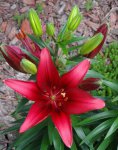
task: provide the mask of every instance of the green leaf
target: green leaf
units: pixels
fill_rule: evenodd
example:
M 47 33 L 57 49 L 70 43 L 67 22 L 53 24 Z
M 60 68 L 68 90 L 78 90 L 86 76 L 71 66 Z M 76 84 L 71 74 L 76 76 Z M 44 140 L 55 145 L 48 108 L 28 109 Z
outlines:
M 102 79 L 102 83 L 107 86 L 108 86 L 112 89 L 118 93 L 118 83 L 114 83 L 109 81 L 103 80 Z
M 39 48 L 44 48 L 45 46 L 41 39 L 29 34 L 28 33 L 28 37 L 34 42 L 36 43 L 41 47 Z
M 73 37 L 64 44 L 72 44 L 74 42 L 80 42 L 82 40 L 86 40 L 87 38 L 88 37 L 84 37 L 80 36 L 81 37 Z
M 28 51 L 22 48 L 21 47 L 22 52 L 23 52 L 27 55 L 33 60 L 34 60 L 37 65 L 38 65 L 39 61 L 38 58 L 37 58 Z
M 78 136 L 81 140 L 84 140 L 86 136 L 84 131 L 82 127 L 74 127 L 74 129 Z M 90 147 L 91 150 L 93 149 L 93 147 L 92 143 L 89 142 L 91 141 L 86 140 L 85 143 L 86 143 L 88 147 Z
M 20 126 L 20 124 L 18 125 L 18 124 L 11 127 L 9 127 L 9 128 L 2 131 L 0 131 L 0 134 L 4 134 L 14 131 L 19 130 Z
M 59 43 L 59 45 L 61 48 L 63 52 L 63 53 L 67 55 L 68 53 L 68 49 L 67 51 L 66 45 L 65 45 L 61 43 Z
M 64 150 L 64 144 L 63 144 L 59 135 L 56 129 L 54 129 L 53 134 L 53 142 L 55 150 Z
M 108 120 L 107 120 L 102 123 L 92 130 L 80 144 L 82 144 L 86 142 L 87 142 L 87 140 L 91 141 L 92 143 L 92 139 L 93 139 L 100 134 L 104 133 L 102 132 L 109 128 L 114 120 L 115 119 L 110 119 Z
M 78 150 L 76 145 L 74 141 L 73 142 L 72 147 L 69 149 L 74 150 Z
M 67 30 L 67 24 L 65 24 L 61 29 L 58 35 L 58 41 L 61 42 L 59 41 L 63 40 L 63 38 Z
M 88 77 L 101 78 L 101 79 L 105 77 L 101 74 L 95 71 L 91 70 L 90 69 L 87 73 L 86 77 L 88 78 Z
M 90 117 L 88 117 L 82 121 L 80 121 L 75 125 L 78 126 L 88 125 L 92 123 L 103 119 L 108 118 L 116 117 L 118 115 L 118 111 L 116 110 L 110 110 L 112 111 L 107 111 L 94 115 L 93 115 Z
M 27 145 L 23 148 L 22 149 L 27 150 L 33 150 L 35 146 L 35 150 L 39 150 L 40 148 L 41 143 L 40 145 L 41 141 L 40 143 L 41 139 L 42 138 L 38 137 L 37 138 L 33 140 L 30 144 Z M 20 148 L 19 146 L 18 148 L 15 149 L 17 150 L 21 150 L 21 146 Z
M 28 37 L 33 41 L 39 45 L 41 49 L 47 47 L 50 51 L 53 56 L 54 52 L 52 48 L 40 38 L 38 38 L 32 35 L 28 34 Z
M 78 46 L 74 46 L 67 48 L 67 51 L 70 52 L 73 50 L 79 50 L 77 49 L 83 46 L 81 45 L 76 45 Z
M 114 102 L 118 101 L 118 96 L 114 97 L 116 98 L 113 98 L 112 102 Z
M 52 135 L 54 128 L 54 126 L 51 120 L 49 120 L 48 125 L 48 133 L 50 145 L 52 145 L 53 139 L 53 133 Z
M 105 139 L 112 135 L 118 128 L 118 117 L 117 117 L 111 126 L 105 138 Z
M 106 139 L 105 139 L 102 141 L 97 149 L 98 150 L 106 150 L 107 148 L 114 138 L 113 134 L 112 136 L 110 136 Z
M 25 99 L 27 98 L 22 98 L 18 104 L 16 109 L 14 113 L 12 114 L 18 113 L 21 109 L 22 111 L 23 106 L 30 100 Z
M 46 126 L 47 122 L 47 120 L 46 120 L 36 126 L 30 129 L 24 133 L 19 136 L 19 137 L 15 142 L 14 146 L 24 147 L 29 144 L 29 143 L 33 141 L 34 138 L 38 137 L 41 132 L 39 131 Z
M 46 133 L 43 137 L 40 150 L 48 150 L 49 142 L 48 135 Z

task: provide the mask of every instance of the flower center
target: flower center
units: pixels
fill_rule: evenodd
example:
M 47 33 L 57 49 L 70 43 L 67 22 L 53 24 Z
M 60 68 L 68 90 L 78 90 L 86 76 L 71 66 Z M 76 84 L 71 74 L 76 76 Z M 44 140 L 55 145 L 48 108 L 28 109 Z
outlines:
M 53 102 L 56 98 L 56 97 L 57 96 L 53 95 L 50 97 Z
M 51 104 L 57 108 L 57 107 L 61 107 L 64 103 L 68 101 L 68 97 L 66 92 L 65 89 L 61 88 L 62 89 L 57 88 L 59 87 L 53 86 L 50 90 L 49 92 L 45 91 L 45 94 L 44 94 L 47 100 L 48 99 L 49 100 Z

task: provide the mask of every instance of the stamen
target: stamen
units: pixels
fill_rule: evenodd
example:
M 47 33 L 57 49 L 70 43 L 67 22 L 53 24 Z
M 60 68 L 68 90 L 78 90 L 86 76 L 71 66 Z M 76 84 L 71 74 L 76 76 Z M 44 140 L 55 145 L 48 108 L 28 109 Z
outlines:
M 65 98 L 66 93 L 61 93 L 62 97 Z
M 44 93 L 49 96 L 49 93 L 48 92 Z
M 67 101 L 68 99 L 68 97 L 66 97 L 65 96 L 64 101 Z
M 62 104 L 60 101 L 58 104 L 59 107 L 63 105 Z
M 64 89 L 61 89 L 61 92 L 64 92 Z

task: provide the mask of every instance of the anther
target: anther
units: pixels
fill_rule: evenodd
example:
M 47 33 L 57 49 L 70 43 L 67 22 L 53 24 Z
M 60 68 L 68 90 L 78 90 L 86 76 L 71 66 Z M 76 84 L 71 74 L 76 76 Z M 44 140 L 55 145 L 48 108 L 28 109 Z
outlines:
M 65 98 L 66 93 L 61 93 L 62 97 Z

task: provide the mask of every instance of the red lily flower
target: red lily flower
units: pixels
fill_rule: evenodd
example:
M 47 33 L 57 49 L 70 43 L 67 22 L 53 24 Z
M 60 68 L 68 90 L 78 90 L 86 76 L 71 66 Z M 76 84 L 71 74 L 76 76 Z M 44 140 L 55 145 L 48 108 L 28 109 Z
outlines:
M 85 78 L 87 79 L 83 80 L 79 86 L 79 88 L 80 88 L 87 91 L 95 90 L 99 88 L 100 86 L 100 79 L 98 78 Z
M 40 58 L 40 54 L 41 50 L 39 46 L 35 43 L 25 34 L 23 30 L 20 30 L 19 33 L 16 34 L 16 37 L 21 41 L 28 51 L 34 55 L 35 57 Z
M 81 83 L 89 68 L 90 64 L 91 63 L 87 60 L 83 61 L 77 65 L 67 73 L 60 77 L 57 70 L 52 61 L 49 51 L 45 48 L 41 51 L 40 62 L 38 68 L 37 78 L 37 82 L 29 81 L 22 81 L 18 80 L 10 79 L 5 80 L 5 84 L 6 84 L 20 94 L 29 99 L 34 101 L 34 103 L 30 109 L 28 114 L 25 120 L 20 129 L 20 133 L 21 133 L 36 125 L 45 119 L 49 116 L 53 119 L 52 120 L 56 127 L 62 139 L 66 146 L 71 147 L 73 139 L 72 136 L 72 127 L 70 118 L 70 114 L 79 114 L 87 112 L 93 110 L 102 109 L 105 105 L 104 101 L 101 100 L 97 98 L 92 97 L 90 94 L 83 90 L 78 88 L 78 84 Z
M 105 41 L 107 35 L 108 29 L 107 23 L 106 25 L 105 23 L 101 25 L 97 30 L 95 34 L 100 33 L 101 33 L 105 36 L 104 37 L 101 43 L 99 43 L 101 44 L 97 46 L 92 52 L 87 55 L 86 56 L 86 57 L 91 58 L 93 58 L 98 54 L 102 47 Z

